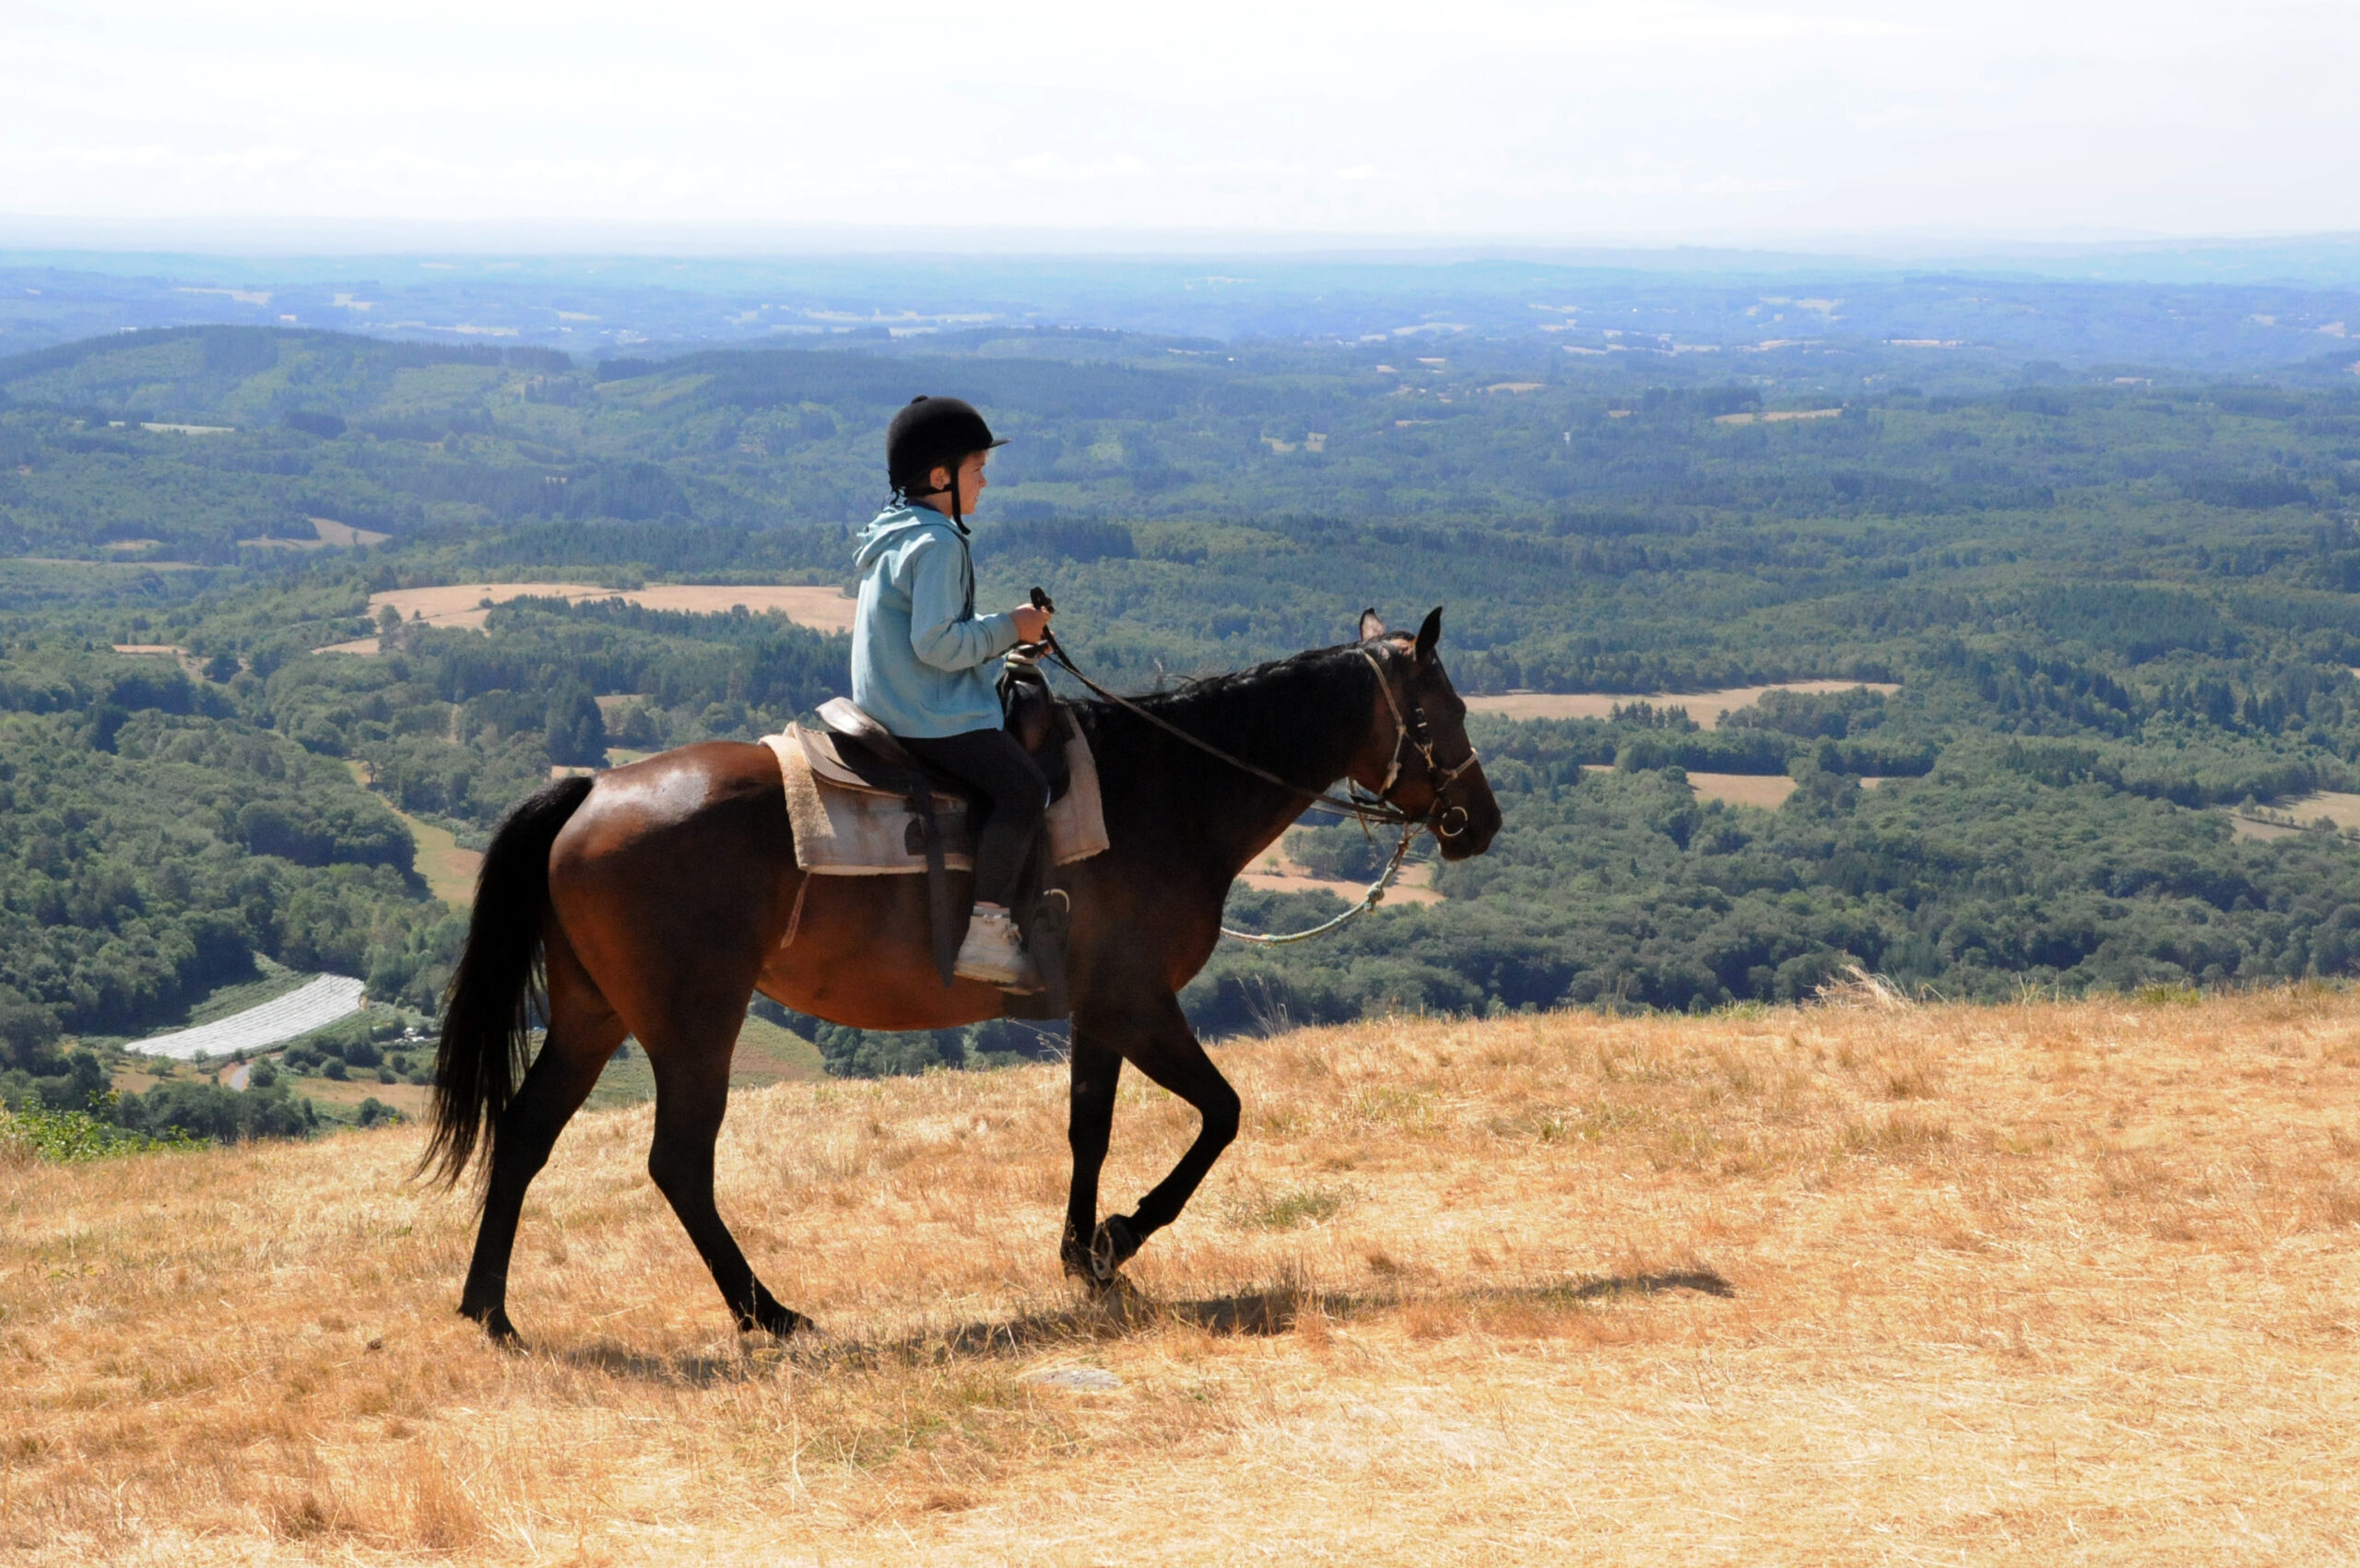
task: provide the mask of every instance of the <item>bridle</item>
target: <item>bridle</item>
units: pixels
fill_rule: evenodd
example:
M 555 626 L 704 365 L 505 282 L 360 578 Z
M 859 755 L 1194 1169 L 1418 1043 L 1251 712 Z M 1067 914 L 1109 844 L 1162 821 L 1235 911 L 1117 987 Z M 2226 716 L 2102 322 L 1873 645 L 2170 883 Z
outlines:
M 1480 760 L 1478 750 L 1469 743 L 1467 757 L 1446 770 L 1439 764 L 1423 705 L 1413 699 L 1406 715 L 1382 665 L 1364 644 L 1358 650 L 1370 666 L 1397 727 L 1396 740 L 1385 779 L 1371 799 L 1398 812 L 1402 809 L 1393 803 L 1389 795 L 1399 780 L 1405 750 L 1414 749 L 1424 763 L 1434 792 L 1434 802 L 1418 821 L 1431 828 L 1439 839 L 1456 838 L 1465 831 L 1469 819 L 1463 806 L 1443 807 L 1444 792 Z M 1445 826 L 1455 816 L 1458 820 L 1456 829 Z
M 1354 818 L 1365 825 L 1374 821 L 1401 826 L 1401 835 L 1382 871 L 1359 902 L 1339 914 L 1305 930 L 1282 934 L 1247 932 L 1219 925 L 1221 936 L 1257 946 L 1281 946 L 1302 941 L 1337 928 L 1375 907 L 1398 874 L 1420 829 L 1430 830 L 1440 839 L 1454 839 L 1466 831 L 1469 817 L 1462 806 L 1443 807 L 1444 791 L 1479 760 L 1471 743 L 1467 757 L 1446 770 L 1439 764 L 1423 707 L 1413 699 L 1406 713 L 1382 665 L 1364 644 L 1358 650 L 1368 662 L 1396 725 L 1396 738 L 1384 781 L 1374 794 L 1363 796 L 1355 782 L 1344 799 L 1296 784 L 1191 735 L 1139 704 L 1103 687 L 1080 671 L 1051 633 L 1044 631 L 1038 648 L 1094 695 L 1233 767 L 1305 798 L 1310 807 Z M 1406 751 L 1419 755 L 1433 783 L 1434 801 L 1423 813 L 1410 813 L 1390 798 L 1400 779 Z M 1046 596 L 1036 587 L 1032 592 L 1036 607 L 1050 608 Z

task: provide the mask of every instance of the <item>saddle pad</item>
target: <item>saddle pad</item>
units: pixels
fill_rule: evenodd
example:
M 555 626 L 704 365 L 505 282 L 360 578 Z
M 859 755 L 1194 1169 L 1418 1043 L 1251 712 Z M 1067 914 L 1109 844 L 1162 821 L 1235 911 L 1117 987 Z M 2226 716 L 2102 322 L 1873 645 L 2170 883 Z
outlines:
M 798 868 L 814 875 L 923 874 L 926 867 L 921 823 L 904 798 L 860 787 L 844 787 L 814 772 L 798 726 L 790 725 L 785 733 L 762 737 L 780 763 Z M 1068 742 L 1067 755 L 1073 780 L 1066 795 L 1047 809 L 1045 823 L 1054 865 L 1066 865 L 1102 852 L 1108 844 L 1098 783 L 1088 742 L 1078 735 Z M 972 870 L 971 843 L 963 805 L 938 796 L 938 819 L 943 833 L 946 868 Z

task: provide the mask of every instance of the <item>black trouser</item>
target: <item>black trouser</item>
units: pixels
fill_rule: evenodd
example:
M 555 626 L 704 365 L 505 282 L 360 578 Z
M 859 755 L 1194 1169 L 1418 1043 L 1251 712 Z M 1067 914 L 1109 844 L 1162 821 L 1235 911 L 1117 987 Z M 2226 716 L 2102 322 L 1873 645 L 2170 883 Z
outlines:
M 1004 729 L 985 729 L 936 738 L 899 737 L 905 748 L 927 764 L 971 785 L 978 794 L 972 819 L 974 825 L 974 886 L 976 901 L 1013 907 L 1022 868 L 1047 805 L 1048 784 L 1039 766 Z

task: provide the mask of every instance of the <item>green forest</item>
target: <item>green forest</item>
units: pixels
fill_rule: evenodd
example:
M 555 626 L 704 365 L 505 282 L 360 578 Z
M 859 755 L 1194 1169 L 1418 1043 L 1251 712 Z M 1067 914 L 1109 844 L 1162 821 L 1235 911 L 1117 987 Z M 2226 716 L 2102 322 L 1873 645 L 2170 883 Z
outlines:
M 93 1087 L 76 1050 L 169 1027 L 262 964 L 363 977 L 373 999 L 430 1018 L 465 925 L 426 885 L 413 824 L 475 844 L 551 768 L 773 730 L 845 687 L 847 643 L 781 619 L 527 597 L 493 607 L 479 631 L 372 616 L 371 595 L 460 581 L 843 584 L 853 534 L 881 501 L 881 428 L 917 390 L 971 396 L 1012 440 L 994 459 L 976 539 L 985 600 L 1050 589 L 1065 642 L 1104 678 L 1143 689 L 1342 640 L 1369 603 L 1398 620 L 1446 605 L 1445 659 L 1462 693 L 1603 692 L 1628 698 L 1609 718 L 1473 721 L 1507 824 L 1488 856 L 1438 870 L 1439 904 L 1394 908 L 1284 956 L 1226 948 L 1183 999 L 1211 1035 L 1406 1009 L 1468 1013 L 1571 1006 L 1694 1009 L 1803 997 L 1851 964 L 1942 996 L 2247 984 L 2360 969 L 2360 843 L 2302 804 L 2360 788 L 2360 383 L 2340 366 L 2260 374 L 2100 373 L 2034 361 L 1929 387 L 1898 349 L 1776 357 L 1570 353 L 1553 340 L 1220 344 L 1120 334 L 983 333 L 912 348 L 703 351 L 631 360 L 228 327 L 129 333 L 0 361 L 0 1086 L 15 1099 L 78 1104 Z M 988 1062 L 1050 1045 L 1026 1029 L 878 1037 L 780 1014 L 842 1073 Z M 1304 827 L 1289 841 L 1301 863 L 1346 880 L 1375 873 L 1358 829 Z M 1233 925 L 1304 925 L 1340 908 L 1330 895 L 1238 890 Z M 1681 694 L 1800 680 L 1868 684 L 1811 695 L 1778 691 L 1704 728 Z M 1796 786 L 1775 809 L 1709 798 L 1689 775 L 1785 776 Z

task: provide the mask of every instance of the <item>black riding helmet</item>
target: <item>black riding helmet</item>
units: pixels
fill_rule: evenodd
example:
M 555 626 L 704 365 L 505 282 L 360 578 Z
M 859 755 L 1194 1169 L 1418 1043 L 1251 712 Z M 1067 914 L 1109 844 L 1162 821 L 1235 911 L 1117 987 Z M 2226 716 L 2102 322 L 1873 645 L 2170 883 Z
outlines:
M 955 477 L 958 466 L 969 454 L 1003 445 L 974 407 L 962 399 L 919 395 L 895 415 L 887 432 L 887 458 L 890 481 L 896 495 L 909 501 L 943 492 L 928 485 L 929 475 L 937 466 L 950 467 L 955 480 L 950 489 L 953 520 L 962 524 Z

